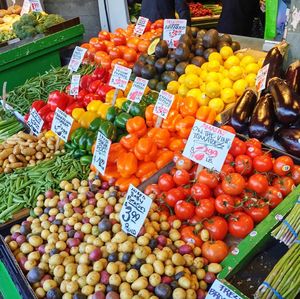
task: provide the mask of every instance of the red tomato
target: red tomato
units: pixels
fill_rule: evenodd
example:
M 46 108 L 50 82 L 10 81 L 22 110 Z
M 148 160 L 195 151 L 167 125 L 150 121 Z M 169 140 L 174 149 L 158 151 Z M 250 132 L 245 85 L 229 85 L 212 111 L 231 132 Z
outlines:
M 262 196 L 269 204 L 271 209 L 275 208 L 283 199 L 283 197 L 279 189 L 275 187 L 271 186 L 269 186 L 266 191 Z
M 128 50 L 127 51 L 123 53 L 123 59 L 128 62 L 135 62 L 137 59 L 137 53 L 134 49 L 128 48 Z
M 184 169 L 188 171 L 192 168 L 193 164 L 193 162 L 189 159 L 185 157 L 182 156 L 178 158 L 176 162 L 176 168 L 179 169 Z
M 228 125 L 224 125 L 220 127 L 220 128 L 233 134 L 236 134 L 236 132 L 234 128 Z
M 261 143 L 258 139 L 254 138 L 249 138 L 251 139 L 248 139 L 245 143 L 247 147 L 255 147 L 261 149 L 262 147 Z
M 253 169 L 252 166 L 252 160 L 249 156 L 245 155 L 240 155 L 235 158 L 235 171 L 243 175 L 247 175 L 251 174 Z
M 234 162 L 234 158 L 232 154 L 228 153 L 225 159 L 224 164 L 229 164 L 233 162 Z
M 243 200 L 239 197 L 235 196 L 233 197 L 234 201 L 234 211 L 243 211 Z
M 230 149 L 229 152 L 230 153 L 235 157 L 239 155 L 242 155 L 246 153 L 246 148 L 247 150 L 245 143 L 241 140 L 239 138 L 235 137 L 233 141 Z
M 247 155 L 253 159 L 258 156 L 264 155 L 263 154 L 262 149 L 254 146 L 249 146 L 248 148 L 247 146 L 246 155 Z
M 226 237 L 228 230 L 228 226 L 227 221 L 222 217 L 218 216 L 214 216 L 209 219 L 203 222 L 204 227 L 209 231 L 210 235 L 210 237 L 214 240 L 222 240 Z
M 219 181 L 218 180 L 218 175 L 215 171 L 206 169 L 202 169 L 198 175 L 197 182 L 200 183 L 206 184 L 209 188 L 213 189 L 214 188 L 218 185 Z
M 290 177 L 278 177 L 280 178 L 275 178 L 272 184 L 272 185 L 278 189 L 279 189 L 283 196 L 284 197 L 288 195 L 295 187 L 295 185 L 293 179 Z
M 172 176 L 168 174 L 164 173 L 159 178 L 158 182 L 158 186 L 161 191 L 167 191 L 171 189 L 176 186 L 175 185 Z
M 113 60 L 112 59 L 111 65 L 111 69 L 114 69 L 114 67 L 116 64 L 121 65 L 127 67 L 128 65 L 126 61 L 122 59 L 118 58 Z
M 211 192 L 209 187 L 205 184 L 201 183 L 196 183 L 192 186 L 191 190 L 191 194 L 192 198 L 193 198 L 198 201 L 198 200 L 208 198 L 211 196 Z
M 160 190 L 158 186 L 158 184 L 152 184 L 148 185 L 145 189 L 144 192 L 146 195 L 153 194 L 157 195 L 160 194 L 161 191 Z
M 239 238 L 243 238 L 247 236 L 253 229 L 254 227 L 254 223 L 251 217 L 245 213 L 243 212 L 234 212 L 229 218 L 228 225 L 229 233 L 233 236 Z
M 222 194 L 224 194 L 224 189 L 223 191 L 221 183 L 217 185 L 215 189 L 214 187 L 213 194 L 215 197 L 216 197 Z
M 194 230 L 194 226 L 185 226 L 187 227 L 183 227 L 180 232 L 181 234 L 181 239 L 187 243 L 189 243 L 193 244 L 198 247 L 202 247 L 201 246 L 203 243 L 200 237 L 196 234 Z
M 264 219 L 269 213 L 269 205 L 262 200 L 261 199 L 258 203 L 251 201 L 245 203 L 245 208 L 244 208 L 246 213 L 251 216 L 251 217 L 255 223 L 258 223 Z
M 225 193 L 231 195 L 239 195 L 244 190 L 245 186 L 245 180 L 240 174 L 236 173 L 231 173 L 227 175 L 226 175 L 223 181 L 222 182 L 222 187 Z
M 202 199 L 200 200 L 199 200 L 195 210 L 196 215 L 201 219 L 201 220 L 205 218 L 209 218 L 214 215 L 215 210 L 215 206 L 213 201 L 210 199 Z
M 220 194 L 215 200 L 215 207 L 218 213 L 223 214 L 227 214 L 231 213 L 234 209 L 234 207 L 235 203 L 233 198 L 229 195 L 225 194 Z
M 206 258 L 210 263 L 219 263 L 223 261 L 224 259 L 228 254 L 228 248 L 225 242 L 221 241 L 222 240 L 219 240 L 215 241 L 208 241 L 204 242 L 201 248 L 202 252 L 202 256 Z
M 293 179 L 295 184 L 297 185 L 300 184 L 300 166 L 298 165 L 294 165 L 293 169 L 292 170 L 292 179 Z
M 111 39 L 114 44 L 116 45 L 114 46 L 126 45 L 126 37 L 124 35 L 120 34 L 116 34 L 111 38 L 113 39 Z
M 284 176 L 290 173 L 291 172 L 293 167 L 294 167 L 294 163 L 292 159 L 288 156 L 281 156 L 277 158 L 276 158 L 273 165 L 273 170 L 276 174 L 280 176 Z
M 110 39 L 110 34 L 109 32 L 102 30 L 104 31 L 100 31 L 98 34 L 99 39 L 101 40 L 105 40 L 109 41 Z
M 195 213 L 195 206 L 192 204 L 183 200 L 180 200 L 176 202 L 174 210 L 177 217 L 181 220 L 186 220 L 190 218 L 192 218 Z
M 182 187 L 184 186 L 178 186 L 177 189 L 183 190 L 181 191 L 186 195 L 184 196 L 189 197 L 191 194 L 191 188 L 187 186 Z
M 273 163 L 271 157 L 270 157 L 267 155 L 260 155 L 262 156 L 258 156 L 254 157 L 253 162 L 253 166 L 256 171 L 261 172 L 267 172 L 271 171 L 273 167 Z
M 263 193 L 267 190 L 269 183 L 268 185 L 268 180 L 266 176 L 258 173 L 256 173 L 249 178 L 247 187 L 252 190 L 259 194 Z
M 220 176 L 221 180 L 225 180 L 224 179 L 227 174 L 234 173 L 235 171 L 234 167 L 229 164 L 224 164 L 221 169 Z
M 169 216 L 167 220 L 170 226 L 172 226 L 174 221 L 179 219 L 177 217 L 176 215 L 172 215 L 170 216 Z
M 104 42 L 98 39 L 97 40 L 93 45 L 97 51 L 105 51 L 106 53 L 107 49 L 107 48 Z
M 182 170 L 177 170 L 174 175 L 173 178 L 174 182 L 178 185 L 185 185 L 189 183 L 190 181 L 190 176 L 189 172 L 184 169 L 180 169 Z
M 116 47 L 112 48 L 109 52 L 109 55 L 112 60 L 119 58 L 122 58 L 122 53 L 120 49 Z
M 182 189 L 177 188 L 173 188 L 168 191 L 164 200 L 169 206 L 174 207 L 177 201 L 185 199 L 185 194 Z

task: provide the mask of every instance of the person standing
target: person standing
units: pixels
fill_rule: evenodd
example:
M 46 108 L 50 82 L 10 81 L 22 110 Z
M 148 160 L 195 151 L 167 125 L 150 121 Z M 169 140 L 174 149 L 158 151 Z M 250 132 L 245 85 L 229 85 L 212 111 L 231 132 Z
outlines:
M 187 25 L 190 26 L 191 24 L 191 20 L 189 6 L 185 0 L 142 0 L 141 16 L 148 18 L 152 23 L 159 19 L 175 19 L 175 12 L 179 13 L 178 14 L 180 19 L 187 19 Z

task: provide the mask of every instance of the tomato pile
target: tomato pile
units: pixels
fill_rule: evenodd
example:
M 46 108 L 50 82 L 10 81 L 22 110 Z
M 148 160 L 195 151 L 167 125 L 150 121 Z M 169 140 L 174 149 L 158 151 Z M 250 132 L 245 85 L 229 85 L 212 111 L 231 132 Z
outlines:
M 191 11 L 191 16 L 194 17 L 208 16 L 213 14 L 211 10 L 203 6 L 203 4 L 199 3 L 189 3 L 190 13 Z
M 300 166 L 295 164 L 289 156 L 272 157 L 271 153 L 263 150 L 261 143 L 255 139 L 249 139 L 245 141 L 235 137 L 220 173 L 204 168 L 197 173 L 197 165 L 179 153 L 174 156 L 175 167 L 171 170 L 170 174 L 164 173 L 159 178 L 157 183 L 146 186 L 145 193 L 153 197 L 160 205 L 160 212 L 167 215 L 170 223 L 178 219 L 184 223 L 181 230 L 181 237 L 184 241 L 188 240 L 198 246 L 202 246 L 203 254 L 210 262 L 219 262 L 226 257 L 228 250 L 227 246 L 223 241 L 228 234 L 237 238 L 244 238 L 253 230 L 254 226 L 265 218 L 283 199 L 287 195 L 300 183 Z M 203 245 L 202 229 L 209 231 L 209 236 Z M 234 133 L 230 126 L 221 127 Z

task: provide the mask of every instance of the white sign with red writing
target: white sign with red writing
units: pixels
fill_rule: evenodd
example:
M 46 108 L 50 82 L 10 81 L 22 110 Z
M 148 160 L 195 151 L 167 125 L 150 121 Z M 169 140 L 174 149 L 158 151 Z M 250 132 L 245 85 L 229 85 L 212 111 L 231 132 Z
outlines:
M 113 71 L 109 84 L 111 86 L 117 89 L 125 90 L 129 80 L 132 70 L 129 68 L 116 64 Z
M 43 12 L 43 9 L 41 4 L 39 0 L 29 0 L 31 5 L 31 10 L 34 12 Z
M 79 87 L 81 75 L 79 74 L 73 74 L 71 80 L 71 84 L 69 93 L 70 95 L 77 96 L 79 91 Z
M 31 4 L 30 0 L 24 0 L 20 14 L 22 16 L 23 14 L 27 14 L 30 10 L 31 6 Z
M 170 109 L 173 103 L 174 99 L 174 95 L 162 90 L 161 90 L 158 97 L 156 104 L 154 108 L 153 113 L 159 117 L 166 119 L 168 115 Z
M 148 80 L 138 77 L 136 77 L 131 88 L 127 97 L 130 100 L 136 103 L 139 103 L 144 93 L 148 83 Z
M 171 48 L 175 48 L 178 46 L 181 35 L 185 34 L 186 32 L 187 20 L 179 19 L 165 19 L 164 21 L 163 40 L 164 40 L 168 43 L 168 47 Z
M 236 299 L 243 299 L 232 290 L 228 287 L 218 280 L 216 279 L 213 284 L 210 288 L 208 293 L 206 297 L 204 298 L 209 299 L 214 299 L 212 298 L 221 299 L 229 299 L 227 298 Z
M 220 171 L 224 163 L 227 154 L 230 148 L 235 135 L 229 132 L 208 124 L 202 121 L 196 120 L 190 134 L 186 145 L 183 154 L 184 156 L 201 165 L 210 169 Z
M 256 80 L 256 85 L 257 91 L 261 91 L 265 89 L 266 85 L 266 82 L 269 68 L 269 64 L 266 65 L 260 69 L 257 75 Z
M 140 16 L 137 21 L 134 29 L 134 34 L 141 35 L 144 33 L 146 27 L 149 20 L 150 19 Z
M 70 63 L 69 61 L 68 69 L 72 72 L 76 72 L 81 64 L 85 54 L 87 50 L 87 49 L 76 46 L 71 58 Z

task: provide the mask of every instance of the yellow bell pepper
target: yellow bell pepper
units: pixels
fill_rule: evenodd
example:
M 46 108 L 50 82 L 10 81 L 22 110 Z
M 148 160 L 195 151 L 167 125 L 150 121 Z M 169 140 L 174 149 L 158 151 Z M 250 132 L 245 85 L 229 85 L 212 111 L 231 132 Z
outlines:
M 106 115 L 109 108 L 110 106 L 111 108 L 111 105 L 107 103 L 103 103 L 102 106 L 101 104 L 97 111 L 98 117 L 99 115 L 102 119 L 106 119 Z
M 51 130 L 50 130 L 46 132 L 44 136 L 48 139 L 48 138 L 52 137 L 56 137 L 56 134 Z
M 78 122 L 79 122 L 80 126 L 86 128 L 88 128 L 90 124 L 97 116 L 98 115 L 94 112 L 91 111 L 87 111 L 83 114 L 82 114 Z
M 114 95 L 115 89 L 111 89 L 113 90 L 108 91 L 106 95 L 105 102 L 108 103 L 112 103 L 112 102 Z M 119 90 L 117 98 L 120 98 L 124 96 L 123 91 L 121 90 Z
M 85 109 L 81 108 L 77 108 L 73 109 L 72 113 L 72 117 L 77 121 L 79 120 L 81 116 L 85 113 Z
M 98 108 L 104 103 L 98 100 L 92 100 L 88 105 L 87 107 L 87 111 L 97 112 Z
M 127 98 L 121 97 L 123 98 L 117 98 L 115 105 L 117 107 L 121 109 L 122 105 L 126 100 L 127 102 Z

